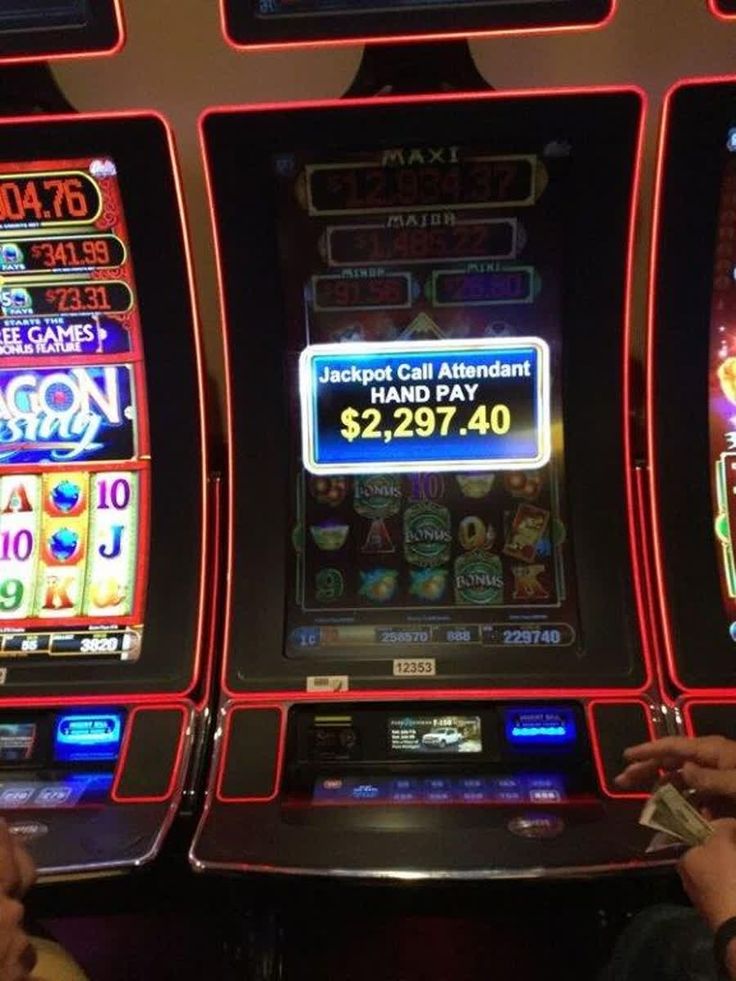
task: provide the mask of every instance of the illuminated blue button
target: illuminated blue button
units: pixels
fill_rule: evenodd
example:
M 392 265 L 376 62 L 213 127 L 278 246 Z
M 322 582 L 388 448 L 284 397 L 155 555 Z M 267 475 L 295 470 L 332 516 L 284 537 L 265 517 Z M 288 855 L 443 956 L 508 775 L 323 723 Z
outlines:
M 382 795 L 382 787 L 377 782 L 361 781 L 352 788 L 351 795 L 353 799 L 360 800 L 372 800 L 379 799 Z
M 38 793 L 33 805 L 40 807 L 61 807 L 71 802 L 72 795 L 73 791 L 71 786 L 65 785 L 50 785 L 42 788 Z
M 574 743 L 577 734 L 574 713 L 569 709 L 560 709 L 542 706 L 525 706 L 504 711 L 504 725 L 507 741 L 513 746 L 560 746 Z
M 391 784 L 391 800 L 398 803 L 405 802 L 412 802 L 420 799 L 420 784 L 418 780 L 406 778 L 395 778 Z
M 451 780 L 442 778 L 426 778 L 423 783 L 423 794 L 425 800 L 433 802 L 442 802 L 451 801 L 453 794 L 453 783 Z
M 522 782 L 516 778 L 510 777 L 499 777 L 488 780 L 488 794 L 490 799 L 496 802 L 505 803 L 510 803 L 523 802 L 525 798 L 524 788 Z
M 11 785 L 0 790 L 0 808 L 19 808 L 28 805 L 33 797 L 36 789 L 34 786 L 23 786 Z
M 75 713 L 61 716 L 57 721 L 55 732 L 55 756 L 57 761 L 116 759 L 120 746 L 122 730 L 122 715 L 117 713 Z
M 461 800 L 470 803 L 486 802 L 489 798 L 489 793 L 487 781 L 483 778 L 464 778 L 457 782 Z

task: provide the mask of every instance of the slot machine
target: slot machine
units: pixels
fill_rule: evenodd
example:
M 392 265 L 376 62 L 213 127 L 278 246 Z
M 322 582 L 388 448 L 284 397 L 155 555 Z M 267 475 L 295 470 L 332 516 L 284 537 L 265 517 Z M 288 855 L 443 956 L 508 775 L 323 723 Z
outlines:
M 670 697 L 675 700 L 685 732 L 696 735 L 715 734 L 736 738 L 736 580 L 734 576 L 736 440 L 736 394 L 732 382 L 736 350 L 736 245 L 734 219 L 736 200 L 736 78 L 687 80 L 674 87 L 666 98 L 660 147 L 650 310 L 648 373 L 650 483 L 660 631 Z
M 230 440 L 228 575 L 222 696 L 207 801 L 190 855 L 195 869 L 389 877 L 563 876 L 645 866 L 646 833 L 637 826 L 640 799 L 618 793 L 614 781 L 624 747 L 660 732 L 636 518 L 642 499 L 631 455 L 628 287 L 644 106 L 641 92 L 628 88 L 411 96 L 216 109 L 204 113 L 202 131 L 220 269 L 227 351 Z
M 142 113 L 0 120 L 0 610 L 0 812 L 29 842 L 42 873 L 138 865 L 154 855 L 180 800 L 196 722 L 192 695 L 199 685 L 203 654 L 206 529 L 205 472 L 199 346 L 171 132 L 160 116 Z
M 121 10 L 117 2 L 14 0 L 0 12 L 0 57 L 11 62 L 0 73 L 0 260 L 0 812 L 15 833 L 28 842 L 41 874 L 98 873 L 141 865 L 155 856 L 181 802 L 205 704 L 212 606 L 204 603 L 217 592 L 209 556 L 212 497 L 207 480 L 200 342 L 173 135 L 165 119 L 152 112 L 77 115 L 57 112 L 67 104 L 45 64 L 17 65 L 13 61 L 115 50 L 122 42 Z M 37 112 L 41 105 L 58 110 L 54 116 Z
M 381 0 L 221 0 L 222 24 L 226 39 L 237 49 L 262 48 L 287 48 L 300 46 L 442 40 L 503 33 L 513 33 L 603 26 L 613 16 L 616 0 L 537 0 L 436 0 L 400 0 L 391 4 Z

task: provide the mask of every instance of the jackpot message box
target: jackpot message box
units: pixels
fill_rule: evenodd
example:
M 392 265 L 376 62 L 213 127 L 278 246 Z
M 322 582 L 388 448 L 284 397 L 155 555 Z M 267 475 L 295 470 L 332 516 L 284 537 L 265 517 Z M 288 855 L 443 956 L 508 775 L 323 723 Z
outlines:
M 300 382 L 303 461 L 308 472 L 321 475 L 394 473 L 424 471 L 485 471 L 538 469 L 550 459 L 550 383 L 549 350 L 545 341 L 536 337 L 508 339 L 377 343 L 363 342 L 311 345 L 300 355 Z

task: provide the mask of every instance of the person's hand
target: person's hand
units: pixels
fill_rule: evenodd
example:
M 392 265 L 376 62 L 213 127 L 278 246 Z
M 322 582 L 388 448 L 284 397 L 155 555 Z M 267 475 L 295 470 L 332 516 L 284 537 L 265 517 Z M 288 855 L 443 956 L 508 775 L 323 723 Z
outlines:
M 0 981 L 26 981 L 31 975 L 36 963 L 36 952 L 28 936 L 23 929 L 24 908 L 21 902 L 0 892 Z
M 22 898 L 33 884 L 36 878 L 35 866 L 31 857 L 25 847 L 11 834 L 5 821 L 0 818 L 0 891 L 10 898 Z
M 651 789 L 657 780 L 660 771 L 673 773 L 679 770 L 684 784 L 706 798 L 726 798 L 736 807 L 736 742 L 720 736 L 706 736 L 697 738 L 679 737 L 668 737 L 631 747 L 624 752 L 624 759 L 628 765 L 616 778 L 617 787 L 628 790 Z
M 736 915 L 736 818 L 713 821 L 714 833 L 702 844 L 689 849 L 680 861 L 678 868 L 683 885 L 691 901 L 714 932 L 726 920 Z
M 6 823 L 0 819 L 0 981 L 24 981 L 29 978 L 36 962 L 36 953 L 23 927 L 24 908 L 18 897 L 23 897 L 35 880 L 36 874 L 34 863 L 24 846 L 10 834 Z

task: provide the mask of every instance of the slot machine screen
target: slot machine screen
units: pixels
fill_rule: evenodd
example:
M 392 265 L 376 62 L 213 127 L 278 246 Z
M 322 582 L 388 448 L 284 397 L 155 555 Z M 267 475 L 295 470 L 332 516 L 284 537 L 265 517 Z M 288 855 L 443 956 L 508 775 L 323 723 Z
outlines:
M 618 573 L 596 562 L 584 513 L 625 563 L 626 533 L 615 543 L 596 515 L 613 486 L 625 497 L 616 449 L 604 464 L 600 440 L 616 445 L 619 414 L 589 430 L 577 400 L 592 398 L 590 358 L 598 359 L 597 385 L 618 385 L 620 328 L 613 313 L 610 337 L 594 297 L 586 298 L 587 313 L 573 309 L 570 287 L 582 250 L 576 203 L 586 184 L 600 214 L 614 202 L 603 181 L 591 181 L 584 146 L 588 126 L 620 126 L 631 157 L 623 153 L 618 241 L 609 243 L 625 282 L 626 218 L 638 119 L 638 98 L 630 93 L 603 99 L 600 123 L 595 123 L 594 99 L 527 100 L 532 123 L 519 125 L 513 100 L 430 106 L 420 104 L 280 113 L 277 125 L 264 113 L 212 113 L 204 124 L 224 256 L 231 351 L 236 465 L 234 665 L 240 684 L 256 684 L 260 674 L 329 674 L 328 664 L 380 676 L 402 654 L 444 663 L 449 674 L 488 673 L 511 679 L 519 670 L 636 674 L 636 642 L 620 618 L 605 630 L 622 631 L 613 650 L 589 611 L 619 592 Z M 320 148 L 309 136 L 309 124 L 351 134 Z M 268 630 L 267 641 L 240 648 L 240 609 L 254 637 Z M 595 589 L 579 574 L 591 561 L 598 567 Z M 243 285 L 227 279 L 235 268 L 246 270 Z M 278 526 L 287 530 L 280 546 L 274 539 Z M 595 341 L 587 319 L 595 308 Z M 441 145 L 429 141 L 436 131 L 445 134 Z M 259 262 L 249 237 L 263 249 Z M 247 229 L 233 217 L 248 214 Z
M 527 154 L 497 153 L 489 142 L 445 148 L 414 147 L 339 155 L 276 155 L 273 163 L 278 199 L 279 245 L 290 332 L 286 346 L 291 358 L 300 355 L 298 394 L 290 406 L 293 509 L 288 526 L 299 527 L 287 591 L 287 654 L 412 646 L 431 655 L 459 646 L 508 647 L 530 643 L 549 650 L 581 644 L 572 562 L 574 552 L 565 490 L 562 409 L 563 344 L 559 289 L 566 248 L 564 229 L 570 177 L 570 153 L 561 147 L 531 145 Z
M 197 578 L 198 515 L 196 501 L 202 471 L 197 449 L 198 409 L 192 318 L 176 193 L 171 172 L 167 173 L 167 133 L 158 118 L 136 119 L 18 126 L 0 154 L 0 664 L 13 680 L 95 681 L 186 676 L 192 665 L 173 666 L 161 652 L 156 627 L 149 645 L 148 619 L 159 620 L 161 572 L 154 553 L 179 543 L 190 562 L 179 579 L 187 596 Z M 166 200 L 159 215 L 171 244 L 155 253 L 145 245 L 154 193 Z M 155 379 L 164 377 L 186 397 L 178 422 L 159 407 Z M 170 520 L 159 538 L 161 508 L 181 506 L 192 521 L 190 545 Z M 142 140 L 140 151 L 160 183 L 151 185 L 125 145 L 126 131 Z M 193 441 L 185 456 L 177 431 L 181 426 Z M 178 297 L 170 306 L 163 293 L 175 284 Z M 70 148 L 68 154 L 38 152 L 54 145 Z M 185 630 L 196 620 L 196 601 Z M 167 448 L 173 438 L 180 460 Z
M 736 673 L 736 512 L 734 506 L 736 483 L 736 263 L 736 87 L 735 83 L 681 85 L 669 99 L 667 140 L 664 146 L 655 302 L 653 309 L 652 452 L 655 464 L 659 559 L 670 621 L 669 646 L 677 681 L 685 688 L 731 686 Z M 674 392 L 688 392 L 680 406 Z M 682 208 L 676 201 L 687 190 Z M 685 471 L 694 473 L 691 480 L 685 480 Z
M 114 158 L 107 156 L 4 163 L 0 166 L 0 580 L 0 657 L 26 653 L 36 658 L 103 654 L 136 661 L 141 651 L 146 593 L 151 459 L 140 314 L 128 233 Z
M 367 40 L 387 37 L 430 36 L 444 33 L 461 34 L 600 24 L 613 12 L 614 0 L 453 0 L 397 0 L 393 4 L 382 0 L 223 0 L 226 28 L 234 43 L 247 45 L 320 42 L 327 43 L 346 39 Z
M 4 59 L 42 58 L 57 55 L 90 53 L 111 51 L 121 42 L 122 26 L 117 0 L 29 0 L 0 0 L 0 62 Z

